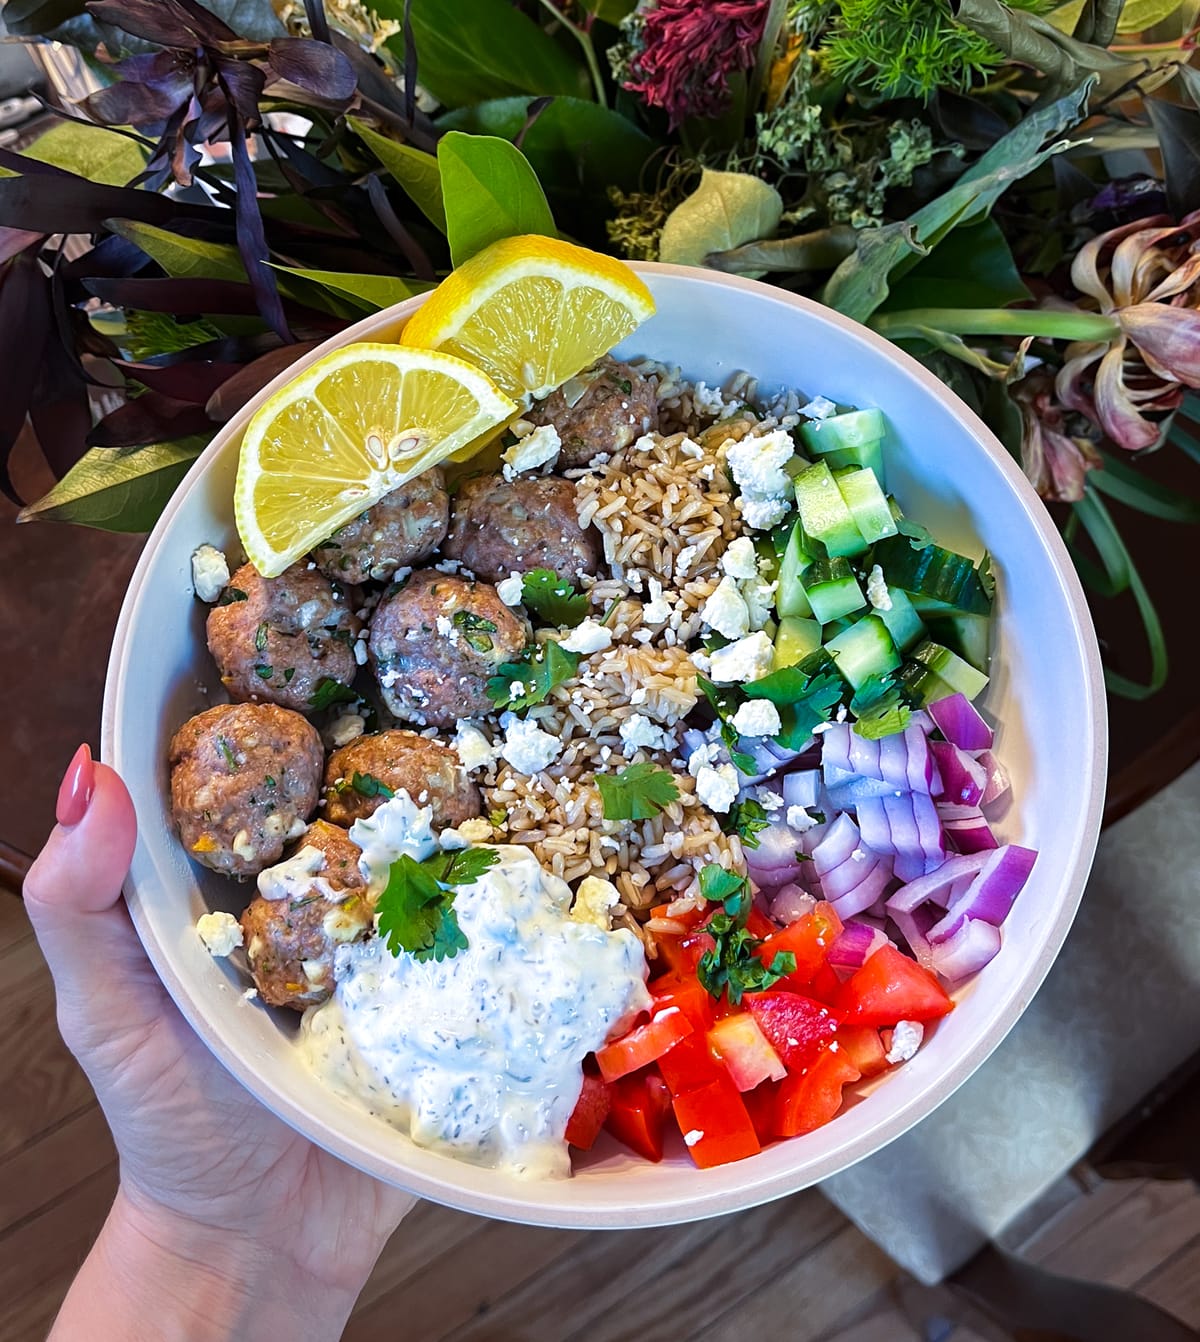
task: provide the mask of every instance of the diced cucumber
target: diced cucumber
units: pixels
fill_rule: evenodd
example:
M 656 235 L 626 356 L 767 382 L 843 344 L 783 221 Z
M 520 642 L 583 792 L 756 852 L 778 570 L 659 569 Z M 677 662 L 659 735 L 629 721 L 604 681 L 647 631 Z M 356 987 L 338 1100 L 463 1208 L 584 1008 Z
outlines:
M 822 626 L 823 640 L 827 642 L 842 632 L 852 627 L 856 619 L 850 615 L 840 617 L 828 622 Z
M 800 426 L 800 434 L 811 451 L 823 455 L 831 450 L 856 447 L 882 440 L 886 430 L 886 422 L 881 411 L 877 407 L 840 413 L 821 420 L 807 421 Z
M 860 554 L 867 546 L 827 464 L 823 459 L 807 468 L 794 482 L 796 500 L 805 534 L 824 544 L 831 558 Z
M 813 612 L 800 575 L 811 564 L 811 558 L 804 544 L 804 530 L 798 519 L 794 525 L 779 565 L 778 584 L 776 595 L 776 610 L 780 617 L 809 617 Z
M 909 660 L 905 662 L 897 674 L 898 685 L 907 697 L 917 705 L 922 707 L 954 694 L 953 690 L 923 663 Z
M 884 676 L 901 666 L 901 658 L 882 619 L 874 613 L 862 617 L 849 628 L 827 642 L 824 647 L 834 658 L 840 672 L 856 690 L 873 676 Z
M 853 517 L 858 530 L 868 545 L 897 534 L 898 528 L 887 499 L 873 471 L 869 469 L 853 469 L 837 472 L 835 476 L 839 490 Z
M 988 676 L 971 665 L 945 646 L 927 639 L 913 649 L 912 660 L 923 665 L 948 686 L 951 692 L 960 692 L 969 700 L 973 700 L 988 684 Z
M 889 595 L 892 604 L 890 609 L 881 609 L 876 611 L 887 627 L 898 649 L 906 653 L 925 636 L 925 626 L 912 601 L 901 588 L 889 588 Z
M 946 603 L 962 612 L 985 615 L 990 612 L 991 603 L 973 562 L 966 557 L 930 544 L 921 549 L 913 549 L 907 536 L 897 535 L 882 540 L 876 545 L 872 559 L 881 566 L 889 586 L 899 587 L 912 595 L 926 597 Z
M 956 607 L 947 602 L 937 600 L 919 593 L 909 593 L 909 598 L 914 609 L 921 615 L 929 620 L 949 617 L 957 613 Z
M 989 617 L 956 612 L 944 618 L 931 619 L 929 626 L 930 637 L 956 653 L 977 670 L 986 673 L 990 659 L 991 622 Z
M 813 616 L 824 624 L 861 608 L 867 604 L 865 596 L 848 562 L 843 558 L 816 560 L 805 570 L 802 579 Z
M 792 617 L 782 617 L 774 638 L 776 668 L 794 666 L 822 646 L 822 627 L 817 620 Z

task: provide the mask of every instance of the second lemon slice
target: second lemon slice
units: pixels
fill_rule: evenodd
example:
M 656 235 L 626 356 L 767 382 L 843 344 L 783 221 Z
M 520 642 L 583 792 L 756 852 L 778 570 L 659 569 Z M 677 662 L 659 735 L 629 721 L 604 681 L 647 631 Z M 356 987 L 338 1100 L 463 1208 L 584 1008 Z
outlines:
M 385 344 L 351 344 L 323 358 L 271 397 L 250 420 L 242 444 L 235 493 L 235 520 L 249 559 L 264 576 L 275 577 L 318 543 L 400 485 L 479 439 L 513 416 L 519 407 L 476 367 L 449 354 Z
M 656 311 L 653 298 L 642 280 L 623 262 L 556 239 L 530 235 L 499 240 L 456 269 L 411 318 L 401 336 L 402 343 L 455 354 L 483 368 L 506 394 L 524 403 L 544 396 L 602 356 Z

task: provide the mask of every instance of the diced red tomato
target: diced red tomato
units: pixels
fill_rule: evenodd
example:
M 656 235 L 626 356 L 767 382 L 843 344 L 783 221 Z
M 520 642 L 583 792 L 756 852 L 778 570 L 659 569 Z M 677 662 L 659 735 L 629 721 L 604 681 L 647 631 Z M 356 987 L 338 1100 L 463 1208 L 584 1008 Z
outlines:
M 830 1121 L 841 1107 L 843 1086 L 860 1078 L 858 1070 L 840 1048 L 831 1047 L 822 1050 L 803 1072 L 791 1075 L 781 1084 L 776 1108 L 775 1135 L 779 1137 L 791 1137 L 812 1131 Z
M 655 1003 L 656 1010 L 675 1005 L 688 1019 L 696 1030 L 706 1031 L 712 1025 L 714 1000 L 693 974 L 670 972 L 650 982 L 648 986 Z
M 667 971 L 694 975 L 699 961 L 706 951 L 715 948 L 715 939 L 709 934 L 702 931 L 694 931 L 682 936 L 661 936 L 656 937 L 661 959 Z
M 829 949 L 842 931 L 842 923 L 832 905 L 822 902 L 787 927 L 768 936 L 754 954 L 768 965 L 778 951 L 791 952 L 796 958 L 796 970 L 781 981 L 784 986 L 794 985 L 801 990 L 811 983 L 815 974 L 825 964 Z
M 728 1072 L 721 1060 L 716 1057 L 709 1046 L 706 1035 L 697 1031 L 677 1043 L 658 1059 L 658 1068 L 672 1095 L 678 1096 L 728 1078 Z
M 781 931 L 777 924 L 757 908 L 751 906 L 746 921 L 746 927 L 751 936 L 759 940 L 764 940 Z
M 675 1097 L 673 1104 L 676 1118 L 693 1161 L 701 1168 L 708 1168 L 748 1157 L 757 1153 L 762 1148 L 740 1093 L 728 1075 L 701 1088 Z
M 901 1019 L 924 1022 L 944 1016 L 952 1009 L 953 1003 L 932 974 L 890 945 L 885 945 L 875 952 L 842 986 L 835 999 L 835 1007 L 847 1021 L 858 1024 L 893 1027 Z
M 678 1007 L 669 1006 L 657 1010 L 648 1022 L 633 1029 L 619 1039 L 606 1044 L 596 1052 L 596 1059 L 603 1079 L 610 1082 L 646 1066 L 657 1059 L 681 1039 L 693 1032 L 693 1025 Z
M 720 1019 L 708 1033 L 709 1044 L 721 1058 L 739 1092 L 750 1091 L 765 1080 L 781 1080 L 787 1073 L 787 1069 L 766 1035 L 759 1027 L 754 1016 L 743 1011 Z
M 610 1088 L 600 1077 L 585 1073 L 579 1098 L 566 1128 L 566 1137 L 569 1144 L 583 1150 L 590 1150 L 606 1121 L 611 1105 Z
M 885 1054 L 885 1049 L 878 1030 L 870 1026 L 848 1025 L 844 1023 L 839 1026 L 837 1037 L 840 1049 L 865 1079 L 887 1070 L 888 1065 Z
M 669 913 L 670 903 L 653 906 L 650 912 L 650 917 L 658 919 L 670 919 L 683 925 L 690 930 L 695 928 L 706 916 L 705 910 L 694 908 L 682 914 L 673 915 Z
M 781 1083 L 766 1081 L 750 1091 L 743 1093 L 742 1098 L 750 1117 L 760 1144 L 765 1145 L 775 1139 L 775 1122 L 778 1104 L 778 1096 Z
M 611 1102 L 605 1125 L 608 1131 L 620 1141 L 645 1159 L 655 1162 L 662 1160 L 666 1116 L 671 1107 L 671 1097 L 664 1082 L 650 1071 L 621 1077 L 610 1086 Z
M 837 1033 L 839 1021 L 828 1007 L 798 993 L 775 990 L 745 995 L 744 1002 L 766 1038 L 790 1071 L 798 1071 L 806 1067 Z
M 831 965 L 827 962 L 819 967 L 813 977 L 811 982 L 803 991 L 814 999 L 832 1006 L 840 993 L 843 981 Z M 789 986 L 786 980 L 776 986 L 783 987 Z

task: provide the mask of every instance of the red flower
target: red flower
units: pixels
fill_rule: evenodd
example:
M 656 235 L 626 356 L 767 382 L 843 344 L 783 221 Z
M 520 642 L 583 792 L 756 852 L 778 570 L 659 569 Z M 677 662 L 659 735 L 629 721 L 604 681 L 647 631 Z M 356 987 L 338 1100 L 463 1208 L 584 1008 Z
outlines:
M 642 95 L 649 105 L 661 107 L 668 113 L 672 131 L 688 116 L 712 117 L 720 114 L 727 104 L 729 75 L 752 68 L 767 16 L 770 0 L 661 0 L 640 15 L 640 49 L 632 57 L 624 88 Z

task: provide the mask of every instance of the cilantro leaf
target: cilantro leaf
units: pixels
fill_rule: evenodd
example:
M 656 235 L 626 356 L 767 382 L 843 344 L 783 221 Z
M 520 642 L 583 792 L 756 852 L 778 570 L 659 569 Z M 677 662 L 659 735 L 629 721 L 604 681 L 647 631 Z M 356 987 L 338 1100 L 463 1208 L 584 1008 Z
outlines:
M 904 702 L 891 674 L 883 677 L 873 675 L 862 684 L 850 702 L 849 709 L 856 719 L 854 727 L 855 733 L 865 739 L 875 740 L 904 731 L 911 718 L 911 708 Z
M 614 775 L 595 774 L 595 781 L 602 797 L 604 818 L 610 820 L 641 820 L 651 818 L 679 797 L 679 790 L 671 773 L 647 761 L 627 766 Z
M 711 706 L 721 726 L 721 738 L 734 765 L 743 775 L 752 776 L 758 771 L 753 757 L 747 753 L 738 749 L 739 735 L 730 722 L 731 717 L 735 714 L 743 699 L 732 685 L 719 687 L 702 675 L 697 677 L 699 687 Z
M 699 886 L 702 897 L 709 901 L 722 903 L 727 913 L 735 915 L 744 909 L 748 912 L 751 893 L 747 879 L 714 863 L 709 863 L 700 871 Z
M 502 664 L 488 681 L 486 692 L 492 703 L 499 709 L 517 711 L 528 708 L 545 701 L 553 689 L 573 676 L 578 666 L 579 654 L 566 651 L 553 639 L 539 648 L 529 648 L 520 662 Z M 512 691 L 515 684 L 520 684 L 522 688 L 515 696 Z
M 538 568 L 524 574 L 522 589 L 522 603 L 543 622 L 554 626 L 574 628 L 585 618 L 589 608 L 589 599 L 585 594 L 577 593 L 573 584 L 568 580 L 560 578 L 552 569 Z
M 723 910 L 711 916 L 704 930 L 715 939 L 715 946 L 701 957 L 697 967 L 697 977 L 706 991 L 718 999 L 726 993 L 731 1003 L 738 1004 L 745 992 L 765 990 L 796 969 L 795 955 L 790 952 L 777 952 L 767 964 L 756 953 L 763 944 L 748 931 L 746 923 L 754 901 L 748 879 L 710 862 L 701 870 L 699 882 L 701 894 L 711 902 L 720 902 Z
M 726 815 L 719 818 L 725 833 L 738 833 L 744 848 L 755 849 L 759 847 L 758 833 L 770 827 L 771 822 L 763 805 L 753 798 L 748 798 L 743 801 L 736 803 Z
M 491 848 L 473 848 L 452 852 L 437 853 L 420 863 L 406 853 L 390 865 L 388 882 L 377 903 L 378 926 L 389 950 L 394 956 L 407 952 L 420 962 L 451 958 L 469 945 L 454 912 L 454 886 L 469 885 L 499 861 L 500 854 Z
M 352 702 L 359 697 L 352 688 L 331 677 L 323 676 L 317 682 L 308 700 L 309 706 L 315 710 L 325 709 L 337 703 Z
M 393 790 L 372 774 L 355 771 L 349 779 L 342 778 L 334 787 L 335 792 L 339 793 L 352 790 L 365 797 L 382 797 L 390 800 L 395 794 Z
M 811 676 L 796 667 L 788 667 L 744 687 L 747 698 L 767 698 L 779 708 L 782 729 L 773 739 L 787 749 L 802 750 L 811 742 L 813 729 L 830 718 L 833 710 L 840 702 L 844 693 L 843 681 L 835 671 L 823 670 Z

